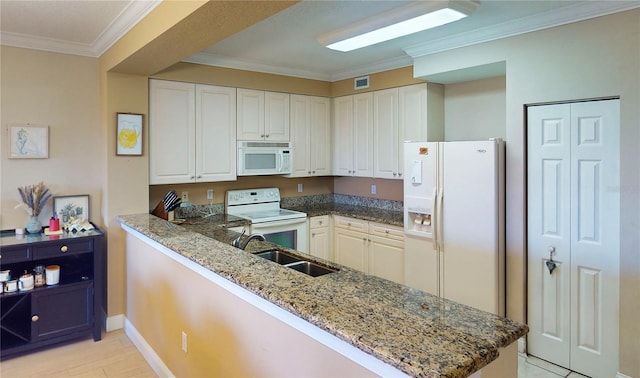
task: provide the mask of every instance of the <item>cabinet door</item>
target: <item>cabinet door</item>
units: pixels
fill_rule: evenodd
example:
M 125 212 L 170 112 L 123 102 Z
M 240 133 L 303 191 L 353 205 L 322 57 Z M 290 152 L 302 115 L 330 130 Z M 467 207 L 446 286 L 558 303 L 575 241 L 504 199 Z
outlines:
M 312 176 L 332 175 L 331 154 L 331 104 L 329 98 L 319 97 L 311 97 L 309 110 L 310 114 L 309 121 L 309 125 L 311 137 L 309 143 L 311 174 Z
M 196 182 L 224 181 L 231 181 L 236 179 L 236 88 L 205 85 L 196 85 L 196 139 L 197 143 L 196 154 Z
M 429 141 L 427 133 L 427 84 L 417 84 L 398 88 L 398 107 L 399 131 L 400 143 L 407 141 Z
M 288 177 L 305 177 L 311 175 L 311 165 L 310 161 L 311 157 L 310 150 L 311 139 L 310 118 L 310 97 L 301 95 L 291 95 L 290 100 L 290 141 L 293 149 L 292 170 L 292 174 Z
M 264 131 L 265 139 L 269 141 L 281 141 L 288 142 L 290 138 L 289 107 L 290 95 L 285 93 L 269 92 L 265 92 L 264 99 L 265 114 L 264 117 Z
M 195 84 L 157 80 L 150 80 L 149 107 L 149 184 L 166 184 L 195 182 Z
M 83 331 L 90 330 L 93 326 L 94 319 L 93 308 L 93 281 L 86 282 L 34 291 L 31 295 L 31 335 L 32 341 L 38 341 Z
M 404 243 L 401 241 L 370 235 L 369 254 L 369 273 L 376 276 L 381 277 L 404 285 Z
M 368 269 L 367 235 L 363 233 L 351 231 L 340 228 L 335 228 L 335 249 L 334 247 L 335 262 L 359 271 L 367 273 Z
M 309 251 L 312 256 L 316 256 L 326 260 L 331 261 L 330 251 L 329 228 L 327 227 L 320 227 L 316 228 L 310 229 L 310 246 Z
M 255 90 L 245 89 L 237 89 L 237 140 L 263 140 L 265 136 L 264 126 L 265 122 L 265 101 L 264 92 Z
M 353 152 L 353 165 L 354 175 L 362 177 L 373 177 L 373 156 L 374 152 L 373 139 L 373 93 L 364 93 L 353 96 L 353 111 L 354 145 L 352 146 Z
M 333 109 L 334 113 L 333 120 L 333 174 L 339 176 L 349 176 L 353 175 L 353 159 L 354 155 L 353 148 L 353 96 L 345 96 L 333 99 Z
M 374 177 L 392 179 L 400 179 L 399 171 L 398 102 L 398 88 L 388 89 L 374 92 L 374 115 L 373 119 L 374 131 Z

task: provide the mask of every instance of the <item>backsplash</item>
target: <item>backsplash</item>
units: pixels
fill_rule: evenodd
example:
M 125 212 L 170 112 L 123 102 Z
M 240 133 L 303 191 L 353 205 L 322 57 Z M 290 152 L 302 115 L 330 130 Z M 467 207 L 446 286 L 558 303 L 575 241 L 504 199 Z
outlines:
M 403 211 L 403 201 L 398 201 L 340 194 L 323 194 L 317 195 L 293 197 L 286 197 L 281 199 L 281 207 L 286 208 L 300 208 L 313 205 L 331 203 L 345 204 L 394 211 Z M 175 213 L 176 218 L 189 218 L 202 217 L 208 214 L 219 214 L 224 212 L 224 204 L 219 203 L 214 204 L 196 205 L 178 208 Z

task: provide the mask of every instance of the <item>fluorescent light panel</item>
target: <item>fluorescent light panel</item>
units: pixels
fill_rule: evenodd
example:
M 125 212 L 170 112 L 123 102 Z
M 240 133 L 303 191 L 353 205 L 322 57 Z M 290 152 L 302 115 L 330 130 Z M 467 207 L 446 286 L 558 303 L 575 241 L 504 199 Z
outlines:
M 477 3 L 472 1 L 439 1 L 420 1 L 404 6 L 365 20 L 337 31 L 327 33 L 318 37 L 319 42 L 331 49 L 346 52 L 418 32 L 456 21 L 467 16 L 475 10 Z

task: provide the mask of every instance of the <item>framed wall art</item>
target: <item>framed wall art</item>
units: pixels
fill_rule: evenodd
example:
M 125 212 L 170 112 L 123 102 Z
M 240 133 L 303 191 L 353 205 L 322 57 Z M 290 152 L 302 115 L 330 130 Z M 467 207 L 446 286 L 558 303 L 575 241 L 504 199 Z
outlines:
M 58 216 L 61 221 L 61 227 L 65 227 L 73 220 L 78 220 L 83 219 L 89 222 L 89 195 L 72 195 L 68 196 L 58 196 L 53 198 L 53 207 L 54 213 Z
M 125 155 L 142 156 L 142 146 L 143 136 L 142 132 L 143 118 L 142 114 L 121 113 L 117 113 L 116 142 L 116 155 Z
M 45 159 L 49 157 L 49 149 L 48 126 L 39 126 L 27 124 L 23 125 L 15 125 L 9 125 L 9 158 L 16 159 L 21 159 L 36 158 Z

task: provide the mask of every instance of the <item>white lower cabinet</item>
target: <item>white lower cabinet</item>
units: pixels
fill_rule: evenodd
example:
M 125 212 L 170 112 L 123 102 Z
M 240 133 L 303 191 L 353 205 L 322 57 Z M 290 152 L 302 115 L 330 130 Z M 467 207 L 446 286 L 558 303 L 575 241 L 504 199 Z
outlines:
M 363 220 L 339 216 L 334 216 L 334 261 L 342 265 L 399 283 L 404 284 L 404 234 L 402 228 Z
M 313 256 L 321 258 L 330 261 L 332 260 L 331 236 L 329 224 L 329 215 L 312 217 L 309 220 L 309 253 Z

